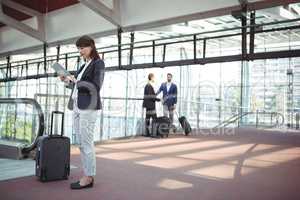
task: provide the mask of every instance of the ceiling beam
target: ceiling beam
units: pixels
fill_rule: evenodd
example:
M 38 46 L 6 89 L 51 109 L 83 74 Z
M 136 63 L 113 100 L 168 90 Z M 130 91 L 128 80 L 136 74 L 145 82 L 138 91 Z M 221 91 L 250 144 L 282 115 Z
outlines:
M 271 0 L 273 1 L 269 0 L 264 0 L 266 1 L 261 1 L 250 3 L 248 3 L 248 9 L 251 10 L 256 10 L 268 8 L 279 6 L 295 3 L 299 3 L 300 1 L 298 0 Z
M 228 15 L 234 10 L 240 10 L 240 5 L 229 7 L 208 11 L 190 14 L 177 17 L 169 18 L 161 20 L 143 23 L 122 27 L 123 32 L 130 32 L 140 30 L 144 30 L 157 27 L 175 24 L 193 20 L 196 20 L 219 16 Z M 273 0 L 271 1 L 266 1 L 250 2 L 248 5 L 248 9 L 251 10 L 263 9 L 287 4 L 292 3 L 300 2 L 299 0 Z M 39 50 L 43 46 L 36 46 L 34 47 L 30 47 L 11 52 L 4 52 L 0 53 L 0 57 L 13 54 L 24 53 L 32 51 L 34 48 Z M 117 29 L 113 30 L 110 30 L 93 34 L 94 37 L 101 37 L 110 35 L 114 35 L 117 33 Z M 52 42 L 47 44 L 51 45 L 66 44 L 73 41 L 73 38 L 68 38 L 63 40 Z M 108 8 L 108 7 L 104 5 L 107 9 L 109 15 L 112 10 Z M 89 0 L 80 0 L 81 2 L 84 1 L 91 1 Z
M 300 15 L 300 8 L 296 5 L 292 6 L 291 5 L 291 10 L 292 10 L 299 15 Z
M 0 0 L 0 22 L 1 22 L 30 36 L 40 41 L 45 42 L 46 42 L 45 32 L 44 21 L 44 15 L 41 13 L 37 11 L 17 3 L 10 0 Z M 3 11 L 2 5 L 5 5 L 18 11 L 24 13 L 33 17 L 37 17 L 38 26 L 37 30 L 11 17 L 6 15 Z
M 127 26 L 122 28 L 123 31 L 126 32 L 138 31 L 148 29 L 175 24 L 184 22 L 188 21 L 197 20 L 215 17 L 219 16 L 228 15 L 232 13 L 232 11 L 240 11 L 241 7 L 240 5 L 236 5 L 238 6 L 234 6 L 223 8 L 213 10 L 202 12 L 190 14 L 166 19 L 143 23 L 140 24 Z M 299 0 L 274 0 L 270 1 L 266 1 L 250 2 L 247 5 L 247 9 L 250 11 L 269 8 L 292 3 L 300 2 Z
M 43 47 L 43 45 L 38 45 L 30 47 L 29 47 L 11 51 L 4 52 L 0 53 L 0 58 L 5 57 L 11 55 L 23 54 L 25 53 L 37 51 L 42 51 Z M 78 36 L 79 37 L 74 37 L 63 40 L 59 40 L 47 43 L 47 47 L 55 47 L 59 45 L 75 44 L 76 40 L 80 37 Z M 97 38 L 109 36 L 114 35 L 116 35 L 118 30 L 116 29 L 112 29 L 114 30 L 110 30 L 92 34 L 88 34 L 93 38 Z M 100 51 L 99 53 L 101 53 Z
M 46 42 L 45 37 L 43 33 L 36 30 L 27 25 L 16 20 L 8 16 L 1 12 L 0 13 L 0 22 L 1 22 L 5 24 L 26 34 L 40 41 L 45 42 Z
M 79 0 L 81 3 L 93 11 L 101 16 L 107 20 L 111 23 L 118 27 L 121 27 L 121 22 L 120 17 L 118 12 L 116 15 L 115 9 L 111 9 L 109 8 L 104 4 L 99 1 L 95 0 Z M 114 5 L 116 2 L 116 6 L 119 10 L 119 1 L 114 1 Z M 115 8 L 115 5 L 114 6 Z
M 177 17 L 169 18 L 166 19 L 149 22 L 133 25 L 127 26 L 122 28 L 123 32 L 128 32 L 139 31 L 158 27 L 163 26 L 171 25 L 188 21 L 204 19 L 213 17 L 226 15 L 231 14 L 232 9 L 233 10 L 240 10 L 240 6 L 231 6 L 233 7 L 222 8 L 209 11 L 202 12 L 185 15 Z
M 120 25 L 119 26 L 123 25 L 122 24 L 121 17 L 121 9 L 120 0 L 113 0 L 113 13 L 115 17 L 118 21 Z
M 14 9 L 31 16 L 43 16 L 43 14 L 35 10 L 22 5 L 13 1 L 9 0 L 0 0 L 1 3 L 9 7 Z

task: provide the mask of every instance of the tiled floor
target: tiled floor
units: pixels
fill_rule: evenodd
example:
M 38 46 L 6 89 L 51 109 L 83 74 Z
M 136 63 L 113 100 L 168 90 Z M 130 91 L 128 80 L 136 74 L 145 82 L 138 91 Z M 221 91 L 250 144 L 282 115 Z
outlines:
M 270 199 L 274 200 L 291 199 L 300 200 L 300 189 L 300 142 L 295 142 L 295 138 L 258 137 L 225 137 L 219 136 L 209 137 L 193 136 L 189 137 L 179 136 L 172 136 L 165 139 L 157 139 L 141 137 L 130 139 L 107 142 L 96 146 L 97 158 L 97 173 L 95 185 L 91 190 L 73 191 L 69 189 L 70 182 L 78 180 L 82 173 L 81 168 L 73 169 L 69 180 L 46 183 L 40 183 L 32 176 L 4 181 L 0 181 L 0 189 L 1 199 L 9 200 L 20 199 L 48 199 L 63 200 L 67 199 L 112 200 L 118 199 L 123 200 L 163 200 L 167 199 L 178 200 L 214 200 L 218 199 L 225 200 Z M 78 150 L 72 149 L 72 165 L 81 166 Z

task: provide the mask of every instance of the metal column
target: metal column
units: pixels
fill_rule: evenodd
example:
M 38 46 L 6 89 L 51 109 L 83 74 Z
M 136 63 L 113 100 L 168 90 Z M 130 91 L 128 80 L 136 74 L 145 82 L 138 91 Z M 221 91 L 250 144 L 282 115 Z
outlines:
M 120 28 L 119 27 L 117 35 L 118 39 L 118 66 L 120 70 L 122 67 L 122 46 L 121 48 L 122 42 L 122 29 Z

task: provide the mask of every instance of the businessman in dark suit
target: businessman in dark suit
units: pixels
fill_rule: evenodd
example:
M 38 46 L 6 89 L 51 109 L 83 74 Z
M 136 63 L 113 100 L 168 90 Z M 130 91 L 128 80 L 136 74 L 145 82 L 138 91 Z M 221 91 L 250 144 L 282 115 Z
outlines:
M 162 83 L 157 93 L 155 94 L 157 95 L 162 92 L 163 94 L 163 110 L 164 116 L 169 117 L 171 124 L 173 123 L 174 113 L 175 108 L 176 110 L 177 96 L 177 86 L 172 81 L 172 75 L 173 74 L 169 73 L 167 75 L 167 82 Z
M 156 101 L 159 101 L 158 97 L 157 99 L 156 96 L 155 91 L 153 86 L 154 80 L 154 74 L 152 73 L 151 72 L 148 76 L 148 82 L 145 87 L 144 89 L 143 108 L 146 108 L 145 126 L 146 132 L 146 136 L 150 136 L 150 119 L 154 120 L 157 118 L 156 111 L 156 104 L 155 106 Z

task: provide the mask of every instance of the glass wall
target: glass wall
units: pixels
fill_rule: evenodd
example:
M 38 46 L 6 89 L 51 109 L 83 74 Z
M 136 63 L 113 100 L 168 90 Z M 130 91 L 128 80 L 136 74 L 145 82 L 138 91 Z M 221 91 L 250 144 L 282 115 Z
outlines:
M 95 133 L 95 141 L 104 140 L 117 137 L 141 134 L 143 130 L 143 119 L 144 113 L 142 107 L 143 90 L 150 72 L 155 73 L 155 90 L 158 90 L 161 83 L 166 81 L 167 73 L 173 73 L 173 81 L 178 87 L 178 101 L 177 108 L 178 116 L 186 115 L 193 128 L 212 128 L 230 119 L 237 118 L 245 112 L 254 113 L 248 115 L 239 123 L 232 123 L 231 126 L 254 126 L 258 123 L 263 124 L 270 124 L 276 116 L 268 113 L 279 113 L 284 115 L 285 125 L 292 127 L 295 121 L 295 113 L 300 111 L 300 58 L 282 59 L 260 60 L 245 62 L 232 62 L 201 65 L 185 65 L 160 68 L 150 68 L 145 64 L 143 69 L 111 71 L 107 71 L 101 92 L 103 109 L 97 116 L 97 125 Z M 45 114 L 46 127 L 45 132 L 49 134 L 50 115 L 52 110 L 60 110 L 66 112 L 65 129 L 66 134 L 73 139 L 72 114 L 66 107 L 71 90 L 65 88 L 58 78 L 49 76 L 33 79 L 23 80 L 18 78 L 14 81 L 0 83 L 0 97 L 23 97 L 34 98 L 40 103 Z M 155 48 L 155 62 L 185 60 L 194 58 L 193 43 L 175 43 L 165 48 L 165 55 L 163 45 Z M 233 36 L 230 45 L 224 43 L 224 39 L 214 39 L 207 41 L 207 56 L 212 57 L 230 55 L 238 55 L 240 51 L 239 41 Z M 52 73 L 51 64 L 56 61 L 56 56 L 53 56 L 53 61 L 48 61 L 45 69 L 41 58 L 38 63 L 28 63 L 28 65 L 23 61 L 11 71 L 12 77 L 17 77 L 24 75 L 43 75 L 47 73 Z M 152 66 L 152 46 L 134 50 L 133 55 L 133 64 L 147 63 Z M 60 59 L 60 63 L 67 66 L 69 70 L 76 70 L 82 62 L 78 58 L 76 52 L 67 58 L 63 55 Z M 104 58 L 107 68 L 118 65 L 118 57 L 117 52 L 105 54 Z M 129 51 L 122 52 L 122 64 L 129 64 Z M 203 42 L 197 42 L 197 57 L 203 56 L 202 47 Z M 162 105 L 158 101 L 157 106 L 158 117 L 162 115 Z M 267 44 L 258 46 L 260 51 L 266 51 Z M 5 77 L 6 71 L 3 67 L 0 74 L 1 78 Z M 290 48 L 295 47 L 290 43 L 285 42 Z M 176 119 L 174 124 L 180 127 Z

